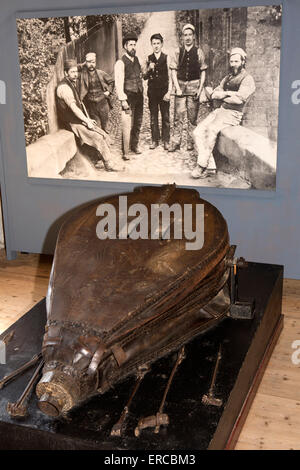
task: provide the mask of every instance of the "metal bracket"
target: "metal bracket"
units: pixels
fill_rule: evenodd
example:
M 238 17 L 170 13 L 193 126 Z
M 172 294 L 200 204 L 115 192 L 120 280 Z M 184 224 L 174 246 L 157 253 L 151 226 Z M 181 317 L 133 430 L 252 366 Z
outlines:
M 230 269 L 230 294 L 231 302 L 229 314 L 230 318 L 241 319 L 252 319 L 254 316 L 254 311 L 255 303 L 254 299 L 243 301 L 239 299 L 238 288 L 238 269 L 242 268 L 247 267 L 248 264 L 243 257 L 239 258 L 233 256 L 236 246 L 231 246 L 232 258 L 227 260 L 227 264 Z

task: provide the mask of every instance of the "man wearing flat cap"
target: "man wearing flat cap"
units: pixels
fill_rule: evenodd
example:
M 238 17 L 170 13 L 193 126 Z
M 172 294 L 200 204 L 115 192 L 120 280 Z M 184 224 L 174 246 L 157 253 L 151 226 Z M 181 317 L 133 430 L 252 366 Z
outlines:
M 112 166 L 110 162 L 111 156 L 110 150 L 106 142 L 107 134 L 101 128 L 97 127 L 96 121 L 90 118 L 83 103 L 80 98 L 78 90 L 78 63 L 74 60 L 67 60 L 64 64 L 65 77 L 58 85 L 56 89 L 56 99 L 58 115 L 58 119 L 61 126 L 73 132 L 76 138 L 81 145 L 87 145 L 94 148 L 98 152 L 99 160 L 95 166 L 100 168 L 104 165 L 105 171 L 117 171 Z
M 90 52 L 85 55 L 85 62 L 81 68 L 80 81 L 80 97 L 84 102 L 90 117 L 96 121 L 98 126 L 107 132 L 108 130 L 107 126 L 109 118 L 109 112 L 112 106 L 110 100 L 114 85 L 114 79 L 104 71 L 96 68 L 96 53 Z
M 150 149 L 155 149 L 159 144 L 160 139 L 161 137 L 165 150 L 168 150 L 170 135 L 170 99 L 172 88 L 172 84 L 171 71 L 169 67 L 169 56 L 162 52 L 163 42 L 163 38 L 159 32 L 151 36 L 150 40 L 153 51 L 153 53 L 148 56 L 144 69 L 143 78 L 148 81 L 148 99 L 150 115 L 152 142 L 151 141 Z M 159 110 L 161 114 L 161 125 L 162 129 L 160 134 L 159 123 Z
M 122 108 L 121 115 L 123 146 L 123 159 L 127 160 L 131 159 L 129 155 L 131 151 L 137 154 L 141 154 L 139 147 L 139 138 L 143 114 L 143 85 L 141 65 L 136 55 L 136 46 L 138 38 L 135 33 L 130 33 L 124 36 L 122 43 L 125 53 L 115 64 L 115 80 L 116 92 Z
M 218 87 L 213 90 L 210 99 L 221 101 L 221 106 L 213 111 L 202 121 L 198 125 L 194 131 L 193 135 L 198 156 L 197 159 L 197 164 L 191 175 L 194 178 L 204 178 L 216 173 L 216 166 L 213 154 L 213 150 L 219 133 L 224 127 L 240 125 L 246 105 L 250 97 L 255 91 L 255 83 L 253 77 L 245 70 L 246 54 L 243 49 L 237 47 L 232 49 L 229 54 L 229 73 L 221 82 Z
M 172 78 L 175 89 L 175 112 L 173 134 L 169 148 L 169 152 L 173 152 L 177 149 L 180 149 L 182 137 L 184 119 L 186 112 L 188 121 L 187 150 L 193 150 L 193 143 L 192 132 L 196 126 L 201 94 L 204 84 L 207 66 L 205 62 L 204 54 L 201 48 L 195 46 L 195 27 L 191 24 L 186 24 L 182 29 L 183 47 L 176 49 L 171 61 L 170 66 L 172 73 Z

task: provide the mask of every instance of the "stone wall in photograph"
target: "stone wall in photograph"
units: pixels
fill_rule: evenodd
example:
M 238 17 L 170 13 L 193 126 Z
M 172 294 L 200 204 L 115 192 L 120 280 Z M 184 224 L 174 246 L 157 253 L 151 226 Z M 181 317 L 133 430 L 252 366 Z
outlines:
M 179 24 L 177 30 L 180 31 L 184 23 L 189 21 L 195 25 L 197 41 L 204 50 L 208 66 L 206 84 L 213 87 L 218 85 L 221 80 L 228 72 L 228 57 L 227 52 L 233 47 L 242 47 L 247 53 L 247 61 L 246 68 L 254 78 L 256 85 L 256 92 L 249 102 L 242 124 L 273 141 L 277 140 L 279 89 L 279 77 L 281 30 L 281 21 L 272 14 L 272 7 L 266 6 L 255 7 L 227 8 L 200 10 L 189 12 L 178 13 Z
M 245 120 L 245 125 L 250 128 L 272 140 L 277 140 L 278 113 L 279 93 L 279 79 L 281 28 L 280 22 L 274 20 L 270 13 L 270 7 L 252 7 L 247 9 L 247 29 L 246 48 L 248 56 L 247 65 L 247 70 L 255 77 L 256 87 L 255 97 L 251 101 Z

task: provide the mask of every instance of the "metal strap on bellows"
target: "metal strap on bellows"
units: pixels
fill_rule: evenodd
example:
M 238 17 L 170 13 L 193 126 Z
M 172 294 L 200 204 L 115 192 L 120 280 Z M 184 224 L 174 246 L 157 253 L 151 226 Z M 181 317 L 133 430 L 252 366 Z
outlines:
M 54 347 L 58 345 L 62 342 L 62 336 L 57 336 L 53 337 L 49 336 L 49 333 L 46 333 L 44 336 L 42 347 L 42 352 L 44 353 L 46 348 L 52 346 Z
M 104 353 L 107 349 L 106 345 L 103 343 L 101 343 L 95 352 L 89 365 L 87 373 L 90 374 L 95 374 L 98 368 L 100 362 L 102 358 Z

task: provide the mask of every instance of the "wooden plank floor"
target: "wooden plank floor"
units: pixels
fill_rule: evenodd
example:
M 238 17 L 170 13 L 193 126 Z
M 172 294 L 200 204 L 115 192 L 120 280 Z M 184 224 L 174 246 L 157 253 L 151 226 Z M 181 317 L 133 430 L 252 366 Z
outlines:
M 267 368 L 236 446 L 236 449 L 295 449 L 300 450 L 300 365 L 292 364 L 292 343 L 296 340 L 300 340 L 300 281 L 284 279 L 283 312 L 285 316 L 284 327 Z M 0 250 L 0 334 L 5 330 L 46 295 L 52 260 L 51 256 L 28 254 L 19 254 L 17 260 L 11 261 L 6 260 L 4 250 Z

